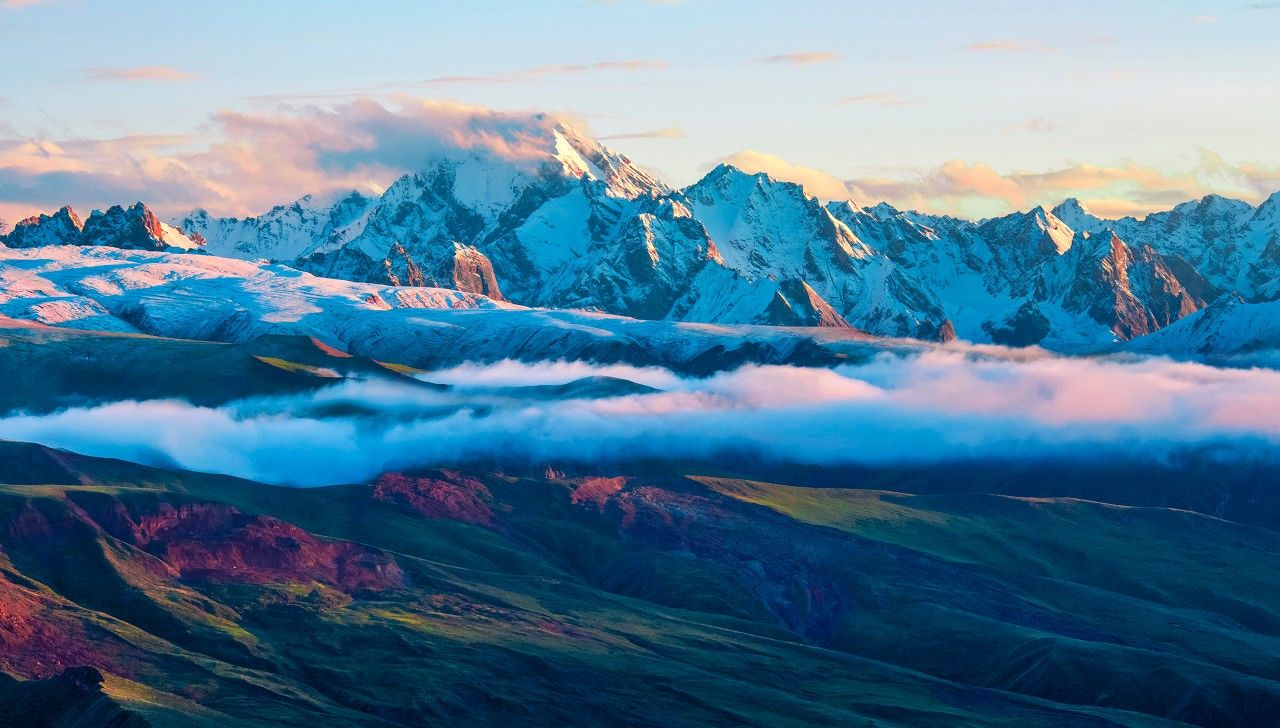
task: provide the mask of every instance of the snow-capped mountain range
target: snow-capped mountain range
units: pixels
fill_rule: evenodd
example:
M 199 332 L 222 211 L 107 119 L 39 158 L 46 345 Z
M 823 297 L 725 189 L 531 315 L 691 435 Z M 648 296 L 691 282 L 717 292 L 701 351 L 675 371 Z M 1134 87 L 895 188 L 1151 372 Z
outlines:
M 689 188 L 673 190 L 626 158 L 566 124 L 556 124 L 541 140 L 541 154 L 514 156 L 474 149 L 446 153 L 422 170 L 403 176 L 380 194 L 360 192 L 307 197 L 251 218 L 217 218 L 200 209 L 164 224 L 142 203 L 94 213 L 84 222 L 70 208 L 22 221 L 0 242 L 15 248 L 70 244 L 191 252 L 281 264 L 330 278 L 389 286 L 445 288 L 527 306 L 598 311 L 645 319 L 724 324 L 851 326 L 882 336 L 967 340 L 1019 346 L 1036 344 L 1062 351 L 1097 350 L 1158 332 L 1189 318 L 1177 331 L 1258 315 L 1280 296 L 1280 193 L 1258 206 L 1214 196 L 1140 219 L 1098 219 L 1076 200 L 979 222 L 842 201 L 824 204 L 797 185 L 721 164 Z M 1176 336 L 1178 349 L 1223 347 L 1220 323 L 1211 334 Z

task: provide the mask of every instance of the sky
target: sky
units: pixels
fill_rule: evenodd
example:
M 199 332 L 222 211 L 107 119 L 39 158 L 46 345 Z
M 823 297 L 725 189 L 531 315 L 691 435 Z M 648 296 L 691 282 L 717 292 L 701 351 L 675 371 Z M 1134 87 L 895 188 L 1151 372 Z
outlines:
M 721 160 L 805 184 L 814 195 L 981 217 L 1077 195 L 1103 216 L 1139 215 L 1213 192 L 1257 202 L 1280 188 L 1280 2 L 1252 0 L 1077 0 L 1069 4 L 1031 0 L 902 0 L 898 2 L 737 0 L 552 0 L 541 2 L 320 1 L 0 0 L 0 217 L 12 219 L 68 202 L 84 208 L 143 198 L 166 215 L 202 206 L 220 214 L 249 214 L 365 175 L 374 187 L 390 182 L 414 158 L 391 159 L 381 139 L 360 141 L 378 160 L 338 179 L 308 155 L 339 137 L 348 118 L 364 134 L 373 104 L 421 127 L 426 139 L 441 108 L 487 116 L 493 109 L 514 119 L 537 112 L 564 114 L 677 186 L 689 184 Z M 327 115 L 324 139 L 306 136 L 317 114 Z

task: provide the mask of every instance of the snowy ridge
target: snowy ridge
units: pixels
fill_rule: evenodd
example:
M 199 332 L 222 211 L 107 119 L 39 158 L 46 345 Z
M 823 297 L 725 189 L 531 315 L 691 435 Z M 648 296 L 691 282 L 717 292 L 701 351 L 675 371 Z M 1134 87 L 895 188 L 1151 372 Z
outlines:
M 217 255 L 287 264 L 325 277 L 386 285 L 450 288 L 529 306 L 580 309 L 650 319 L 726 324 L 855 327 L 878 335 L 967 340 L 1068 350 L 1094 350 L 1162 330 L 1233 291 L 1248 304 L 1280 299 L 1280 194 L 1257 206 L 1213 196 L 1140 219 L 1102 220 L 1076 200 L 978 222 L 896 209 L 884 203 L 864 208 L 847 201 L 823 204 L 798 185 L 720 165 L 690 187 L 673 191 L 648 172 L 567 124 L 547 119 L 533 139 L 522 139 L 518 154 L 473 147 L 445 151 L 424 168 L 402 177 L 378 195 L 354 192 L 326 197 L 309 196 L 252 218 L 216 218 L 198 210 L 167 227 L 149 224 L 145 205 L 96 213 L 82 224 L 70 209 L 20 223 L 4 242 L 13 247 L 70 243 L 145 249 L 198 250 Z
M 391 287 L 321 278 L 286 267 L 204 255 L 188 255 L 85 246 L 49 246 L 23 249 L 0 248 L 0 315 L 51 325 L 119 332 L 140 332 L 195 339 L 238 340 L 269 324 L 294 323 L 304 327 L 313 318 L 328 328 L 359 312 L 434 309 L 509 309 L 515 307 L 478 295 L 437 288 Z

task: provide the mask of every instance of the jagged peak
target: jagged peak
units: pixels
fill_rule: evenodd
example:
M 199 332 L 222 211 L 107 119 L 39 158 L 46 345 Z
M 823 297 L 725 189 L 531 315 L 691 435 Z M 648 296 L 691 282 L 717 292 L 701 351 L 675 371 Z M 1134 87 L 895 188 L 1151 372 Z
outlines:
M 841 214 L 855 215 L 864 214 L 864 210 L 852 200 L 847 199 L 845 200 L 835 200 L 827 202 L 825 206 L 829 211 L 838 216 Z
M 795 193 L 807 199 L 813 199 L 816 205 L 826 210 L 825 206 L 800 183 L 777 179 L 766 172 L 749 172 L 730 163 L 722 162 L 717 165 L 701 179 L 683 190 L 686 194 L 709 188 L 714 186 L 719 189 L 734 188 L 737 195 L 744 195 L 756 190 L 764 191 L 776 189 Z
M 762 172 L 750 173 L 731 163 L 725 162 L 720 162 L 701 179 L 692 186 L 696 186 L 725 179 L 737 180 L 749 178 L 758 181 L 773 181 L 767 173 Z
M 1203 196 L 1199 201 L 1200 206 L 1209 206 L 1227 204 L 1240 201 L 1229 198 L 1217 193 L 1210 193 Z
M 1260 203 L 1256 209 L 1254 217 L 1257 218 L 1268 216 L 1273 216 L 1280 222 L 1280 191 L 1273 193 Z
M 77 230 L 81 230 L 84 224 L 82 218 L 78 215 L 70 204 L 65 204 L 52 214 L 42 213 L 30 216 L 15 223 L 15 227 L 24 226 L 40 225 L 53 220 L 64 220 L 68 222 Z
M 1050 212 L 1060 219 L 1070 215 L 1096 217 L 1089 208 L 1076 197 L 1071 197 L 1064 200 L 1054 207 Z
M 590 135 L 567 121 L 558 120 L 551 127 L 552 156 L 573 176 L 597 179 L 606 184 L 607 191 L 618 196 L 633 197 L 648 195 L 654 196 L 670 192 L 670 188 L 653 174 L 636 164 L 628 157 L 606 146 Z
M 112 205 L 105 209 L 96 209 L 91 212 L 88 219 L 91 220 L 107 216 L 113 216 L 125 214 L 139 215 L 150 211 L 148 207 L 141 201 L 137 201 L 133 203 L 124 203 Z
M 1247 209 L 1251 209 L 1252 206 L 1242 200 L 1226 197 L 1220 194 L 1215 193 L 1211 193 L 1206 195 L 1198 201 L 1193 203 L 1198 211 L 1209 212 L 1214 212 L 1218 211 L 1229 212 L 1239 212 Z
M 1025 212 L 1016 212 L 982 222 L 981 227 L 995 234 L 999 240 L 1025 240 L 1041 246 L 1049 245 L 1042 250 L 1059 255 L 1066 253 L 1071 247 L 1075 232 L 1042 204 Z M 1038 242 L 1032 235 L 1028 235 L 1031 231 L 1039 232 L 1042 236 Z
M 161 221 L 142 200 L 126 206 L 114 205 L 105 210 L 94 210 L 86 221 L 82 231 L 86 239 L 86 244 L 99 244 L 114 247 L 141 249 L 160 249 L 173 248 L 185 250 L 197 250 L 205 245 L 205 239 L 199 235 L 188 236 L 178 227 Z
M 81 219 L 70 204 L 66 204 L 57 210 L 54 216 L 65 216 L 72 220 L 78 221 Z
M 1096 237 L 1106 239 L 1108 244 L 1113 248 L 1120 247 L 1128 248 L 1127 244 L 1120 236 L 1117 232 L 1110 228 L 1105 228 L 1102 234 Z
M 1108 228 L 1106 223 L 1077 198 L 1072 197 L 1065 200 L 1053 208 L 1050 213 L 1077 232 L 1082 230 L 1097 234 Z
M 1167 224 L 1176 225 L 1187 219 L 1199 223 L 1214 222 L 1232 225 L 1243 223 L 1257 212 L 1253 206 L 1241 200 L 1226 197 L 1212 192 L 1197 200 L 1186 201 L 1175 206 L 1170 210 L 1147 216 L 1151 220 L 1162 220 Z
M 882 201 L 872 206 L 864 209 L 879 219 L 887 219 L 892 217 L 896 217 L 902 214 L 903 212 L 886 201 Z
M 339 189 L 324 193 L 308 193 L 291 203 L 274 206 L 268 213 L 278 213 L 288 210 L 305 210 L 326 211 L 339 205 L 354 203 L 367 203 L 376 199 L 376 195 L 366 193 L 354 188 L 349 189 Z

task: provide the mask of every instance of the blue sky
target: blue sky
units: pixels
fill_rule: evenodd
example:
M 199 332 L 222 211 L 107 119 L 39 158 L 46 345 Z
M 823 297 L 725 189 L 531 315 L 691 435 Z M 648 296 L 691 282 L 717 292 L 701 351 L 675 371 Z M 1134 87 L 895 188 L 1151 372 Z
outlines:
M 9 145 L 178 134 L 189 149 L 216 142 L 223 131 L 211 115 L 223 111 L 270 114 L 288 106 L 340 104 L 351 98 L 405 95 L 459 101 L 504 110 L 542 110 L 575 114 L 613 145 L 680 185 L 692 181 L 719 159 L 729 158 L 823 187 L 811 175 L 863 181 L 861 194 L 977 214 L 1033 204 L 1042 196 L 1082 189 L 1104 206 L 1160 206 L 1180 195 L 1217 190 L 1256 200 L 1280 179 L 1280 43 L 1280 2 L 1165 0 L 1042 2 L 1029 1 L 782 2 L 763 0 L 479 2 L 163 2 L 148 0 L 0 0 L 0 135 Z M 1071 171 L 1110 170 L 1106 187 L 1075 177 L 1044 177 Z M 8 199 L 0 187 L 0 214 L 43 201 Z M 283 201 L 306 190 L 280 190 Z

